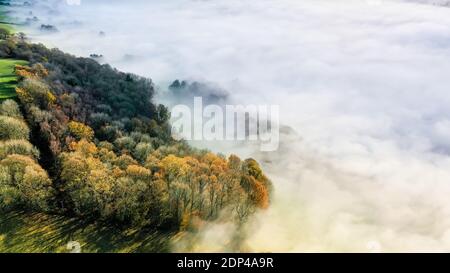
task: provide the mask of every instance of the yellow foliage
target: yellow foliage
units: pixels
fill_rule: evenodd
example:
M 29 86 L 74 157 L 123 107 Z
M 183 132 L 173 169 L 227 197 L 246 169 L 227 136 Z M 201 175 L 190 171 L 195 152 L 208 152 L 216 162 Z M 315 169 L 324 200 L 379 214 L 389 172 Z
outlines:
M 112 187 L 113 184 L 109 175 L 105 170 L 101 169 L 92 169 L 88 178 L 88 179 L 90 183 L 88 183 L 92 186 L 93 190 L 99 193 L 108 193 L 111 191 Z
M 53 106 L 57 100 L 56 96 L 51 92 L 48 86 L 36 77 L 25 77 L 26 79 L 22 82 L 21 87 L 16 87 L 15 89 L 20 101 L 24 104 L 38 103 L 49 107 Z
M 35 78 L 36 76 L 33 72 L 31 67 L 19 65 L 16 65 L 14 70 L 16 74 L 17 75 L 22 78 Z
M 121 177 L 125 175 L 125 172 L 119 168 L 118 167 L 114 167 L 112 171 L 113 176 L 116 178 L 117 178 Z
M 149 155 L 146 160 L 145 165 L 145 167 L 155 172 L 159 171 L 161 166 L 160 165 L 160 160 L 156 157 L 152 155 Z
M 46 94 L 48 103 L 50 104 L 48 105 L 53 105 L 56 101 L 57 100 L 56 96 L 51 92 L 49 90 Z
M 52 195 L 52 183 L 48 176 L 47 172 L 38 164 L 36 163 L 34 159 L 28 156 L 18 155 L 14 154 L 9 156 L 1 161 L 0 160 L 0 165 L 10 176 L 12 178 L 7 186 L 16 188 L 19 195 L 16 201 L 21 203 L 25 203 L 27 207 L 32 209 L 47 210 L 47 202 Z M 9 199 L 6 203 L 13 203 L 15 200 Z M 0 198 L 3 193 L 0 193 Z
M 261 209 L 266 209 L 269 207 L 269 203 L 270 199 L 269 196 L 269 192 L 266 186 L 262 183 L 251 176 L 246 176 L 245 178 L 249 184 L 250 188 L 250 196 L 251 200 L 255 206 Z
M 204 155 L 201 159 L 201 161 L 206 163 L 211 164 L 216 160 L 218 159 L 218 156 L 212 153 L 208 153 Z
M 22 70 L 31 71 L 31 67 L 17 64 L 15 66 L 15 70 Z
M 25 90 L 19 87 L 16 87 L 15 89 L 18 97 L 22 103 L 29 104 L 33 102 L 33 97 Z
M 125 170 L 131 165 L 136 165 L 139 163 L 130 156 L 128 155 L 122 155 L 118 157 L 117 158 L 114 162 L 115 166 L 116 165 L 123 170 Z
M 131 177 L 135 179 L 141 179 L 143 180 L 151 177 L 151 171 L 145 168 L 138 165 L 131 165 L 127 167 L 126 173 Z
M 24 70 L 16 70 L 16 75 L 22 78 L 31 78 L 36 76 L 32 73 L 28 71 Z
M 98 152 L 98 154 L 102 162 L 113 163 L 117 158 L 116 154 L 112 151 L 104 148 L 100 148 Z
M 28 156 L 13 154 L 15 155 L 8 155 L 6 159 L 2 160 L 1 163 L 2 165 L 10 167 L 15 166 L 19 166 L 23 167 L 28 166 L 35 166 L 36 164 L 34 159 Z
M 187 164 L 186 159 L 174 156 L 175 155 L 170 155 L 161 160 L 161 165 L 163 173 L 167 176 L 169 180 L 171 180 L 185 176 L 189 172 L 190 166 Z
M 49 74 L 48 70 L 41 64 L 39 63 L 31 67 L 27 66 L 17 65 L 15 67 L 15 72 L 19 77 L 26 78 L 44 78 L 48 76 Z
M 78 142 L 74 142 L 70 143 L 69 148 L 71 151 L 78 152 L 84 155 L 90 155 L 97 154 L 98 150 L 95 144 L 84 139 Z
M 86 125 L 82 123 L 74 121 L 72 121 L 68 123 L 68 129 L 71 135 L 78 139 L 78 140 L 85 139 L 89 141 L 93 140 L 94 134 L 94 133 L 93 129 Z

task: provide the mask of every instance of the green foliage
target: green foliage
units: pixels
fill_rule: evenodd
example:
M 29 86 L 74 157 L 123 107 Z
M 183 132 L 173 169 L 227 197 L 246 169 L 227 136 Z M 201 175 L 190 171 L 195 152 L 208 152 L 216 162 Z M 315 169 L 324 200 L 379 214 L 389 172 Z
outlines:
M 39 152 L 31 143 L 27 141 L 22 139 L 23 140 L 16 140 L 0 141 L 0 160 L 1 160 L 5 158 L 9 155 L 17 154 L 20 155 L 28 156 L 36 159 L 39 158 Z
M 151 100 L 154 93 L 154 87 L 150 80 L 132 74 L 119 72 L 107 65 L 101 65 L 95 61 L 89 58 L 76 58 L 57 50 L 50 50 L 41 45 L 31 44 L 20 42 L 4 41 L 0 43 L 0 56 L 7 56 L 30 61 L 32 64 L 39 63 L 46 63 L 46 67 L 53 72 L 49 76 L 50 80 L 56 80 L 62 84 L 55 87 L 56 93 L 69 91 L 69 93 L 74 92 L 86 97 L 82 98 L 84 105 L 83 107 L 90 108 L 91 112 L 97 111 L 97 105 L 108 105 L 110 109 L 114 109 L 113 114 L 115 118 L 142 116 L 151 117 L 156 115 L 156 106 L 152 104 Z M 80 92 L 80 87 L 87 92 Z
M 19 155 L 9 155 L 0 162 L 0 198 L 2 201 L 2 209 L 19 208 L 25 208 L 34 210 L 45 211 L 49 209 L 48 204 L 53 195 L 52 183 L 47 174 L 33 159 L 27 156 Z
M 269 189 L 266 185 L 269 181 L 259 181 L 250 174 L 243 173 L 242 168 L 257 169 L 252 160 L 247 164 L 240 165 L 237 169 L 229 168 L 238 160 L 236 156 L 228 160 L 210 153 L 203 154 L 196 158 L 192 157 L 180 157 L 173 155 L 163 156 L 159 150 L 151 152 L 152 146 L 148 151 L 144 166 L 128 155 L 117 156 L 106 148 L 99 148 L 94 144 L 83 140 L 72 145 L 71 152 L 61 154 L 61 177 L 64 183 L 64 191 L 69 199 L 69 203 L 73 204 L 75 213 L 81 216 L 107 219 L 123 224 L 139 226 L 152 224 L 157 225 L 162 225 L 169 222 L 178 227 L 186 215 L 194 215 L 198 218 L 206 221 L 216 218 L 221 210 L 228 209 L 230 214 L 240 221 L 245 221 L 247 216 L 257 208 L 267 208 L 269 200 Z M 102 147 L 110 146 L 103 142 Z M 149 144 L 141 143 L 144 147 Z
M 0 39 L 3 40 L 4 40 L 10 37 L 10 31 L 3 27 L 2 28 L 0 24 Z
M 108 114 L 104 113 L 92 113 L 90 117 L 90 124 L 91 124 L 93 128 L 99 129 L 108 124 L 111 122 L 111 118 Z
M 27 125 L 23 120 L 7 116 L 0 116 L 0 140 L 8 140 L 12 139 L 16 140 L 21 139 L 29 139 L 30 130 L 29 129 Z
M 5 56 L 24 59 L 30 62 L 30 66 L 17 66 L 15 70 L 20 79 L 16 91 L 27 122 L 33 130 L 33 140 L 39 147 L 43 164 L 51 173 L 57 186 L 53 187 L 48 175 L 35 161 L 39 154 L 27 140 L 30 131 L 20 114 L 19 108 L 9 101 L 0 107 L 0 148 L 1 172 L 0 197 L 5 208 L 23 207 L 44 211 L 49 209 L 70 213 L 84 219 L 101 220 L 117 224 L 122 227 L 155 227 L 173 230 L 184 230 L 202 222 L 216 219 L 223 212 L 231 221 L 243 222 L 258 209 L 266 209 L 270 201 L 271 183 L 263 173 L 257 162 L 253 160 L 242 161 L 234 155 L 229 158 L 198 150 L 171 138 L 169 122 L 170 113 L 166 107 L 152 103 L 154 88 L 151 80 L 134 75 L 120 72 L 107 65 L 101 65 L 89 59 L 76 58 L 56 50 L 49 50 L 42 46 L 9 40 L 0 42 L 0 56 Z
M 149 192 L 150 185 L 144 180 L 135 180 L 130 177 L 120 177 L 114 184 L 114 203 L 115 209 L 114 216 L 117 221 L 124 223 L 130 223 L 134 225 L 141 225 L 147 222 L 147 218 L 149 215 L 153 196 Z
M 154 149 L 151 143 L 141 142 L 136 145 L 133 151 L 133 155 L 140 163 L 144 162 L 147 158 L 154 150 Z
M 79 215 L 95 217 L 99 217 L 133 225 L 142 224 L 146 218 L 152 201 L 153 196 L 150 191 L 151 185 L 151 172 L 135 164 L 133 160 L 127 161 L 127 157 L 123 156 L 117 160 L 114 160 L 115 155 L 112 153 L 112 159 L 119 165 L 113 166 L 101 162 L 101 153 L 94 144 L 85 141 L 81 141 L 73 146 L 73 152 L 61 154 L 62 168 L 61 177 L 65 183 L 64 189 L 74 206 L 74 211 Z M 127 163 L 121 163 L 124 159 Z
M 5 116 L 16 118 L 22 118 L 22 115 L 19 106 L 14 100 L 9 99 L 4 101 L 0 104 L 0 115 Z
M 57 100 L 53 94 L 50 90 L 49 86 L 40 80 L 33 78 L 25 78 L 20 84 L 18 89 L 16 90 L 21 101 L 25 102 L 29 104 L 33 104 L 43 109 L 47 109 Z
M 121 151 L 124 150 L 129 151 L 131 151 L 135 148 L 136 144 L 136 143 L 131 137 L 125 136 L 124 137 L 118 138 L 114 143 L 117 149 Z

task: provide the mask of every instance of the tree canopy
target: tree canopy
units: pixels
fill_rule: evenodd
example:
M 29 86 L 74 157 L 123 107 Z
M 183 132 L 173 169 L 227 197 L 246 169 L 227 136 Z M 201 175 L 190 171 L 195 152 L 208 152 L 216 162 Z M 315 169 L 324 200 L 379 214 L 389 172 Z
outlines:
M 191 147 L 184 142 L 172 139 L 169 124 L 170 113 L 165 106 L 153 103 L 154 87 L 151 80 L 128 73 L 121 72 L 107 65 L 102 65 L 91 59 L 74 57 L 57 50 L 11 38 L 0 42 L 0 57 L 11 57 L 29 61 L 29 66 L 16 66 L 15 71 L 20 81 L 16 89 L 20 106 L 12 101 L 4 101 L 0 107 L 0 200 L 2 209 L 14 209 L 19 208 L 75 215 L 80 218 L 106 221 L 122 226 L 151 227 L 174 230 L 186 230 L 195 223 L 214 220 L 223 215 L 234 221 L 242 223 L 258 209 L 266 209 L 270 204 L 271 183 L 254 159 L 243 160 L 233 155 L 228 158 Z

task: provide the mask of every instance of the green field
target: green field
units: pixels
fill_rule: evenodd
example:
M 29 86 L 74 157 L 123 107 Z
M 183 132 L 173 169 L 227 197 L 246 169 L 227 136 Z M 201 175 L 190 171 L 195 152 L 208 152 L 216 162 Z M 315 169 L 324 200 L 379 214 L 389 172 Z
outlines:
M 17 82 L 17 78 L 14 73 L 14 65 L 19 64 L 23 65 L 27 62 L 17 60 L 9 59 L 0 59 L 0 100 L 6 99 L 8 98 L 12 98 L 16 96 L 15 89 Z M 0 29 L 6 29 L 8 32 L 13 33 L 15 32 L 15 27 L 11 24 L 5 23 L 3 22 L 8 22 L 8 17 L 5 11 L 0 6 Z
M 0 28 L 5 29 L 10 33 L 13 33 L 14 32 L 14 28 L 13 25 L 10 24 L 0 23 Z M 1 18 L 0 20 L 1 22 Z
M 78 219 L 71 219 L 61 216 L 51 216 L 43 214 L 31 214 L 15 212 L 14 213 L 0 214 L 0 253 L 61 253 L 70 252 L 67 248 L 67 244 L 72 241 L 79 242 L 83 253 L 131 253 L 136 252 L 140 253 L 163 252 L 169 252 L 168 236 L 157 233 L 129 230 L 124 231 L 109 227 L 101 226 L 97 224 L 88 224 L 84 223 Z
M 24 65 L 28 63 L 25 61 L 10 59 L 0 59 L 0 100 L 10 98 L 16 97 L 15 87 L 17 83 L 17 78 L 14 72 L 14 66 L 17 64 Z
M 8 19 L 7 13 L 3 10 L 2 11 L 3 7 L 0 7 L 0 27 L 1 29 L 5 29 L 7 30 L 11 33 L 13 33 L 15 29 L 14 28 L 13 24 L 7 23 L 5 22 L 9 22 Z

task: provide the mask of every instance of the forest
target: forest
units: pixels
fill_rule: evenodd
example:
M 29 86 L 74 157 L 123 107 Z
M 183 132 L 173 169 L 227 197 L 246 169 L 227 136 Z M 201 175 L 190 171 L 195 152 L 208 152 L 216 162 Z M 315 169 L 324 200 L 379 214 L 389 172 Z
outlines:
M 242 160 L 234 155 L 227 157 L 191 147 L 185 142 L 172 139 L 169 125 L 170 113 L 165 106 L 154 103 L 155 88 L 151 80 L 133 74 L 120 72 L 108 65 L 102 65 L 92 59 L 76 57 L 42 45 L 29 43 L 24 34 L 6 35 L 0 42 L 0 59 L 21 60 L 13 69 L 17 79 L 16 96 L 11 99 L 2 99 L 0 107 L 0 210 L 4 212 L 17 211 L 41 212 L 78 218 L 87 221 L 104 223 L 123 229 L 128 227 L 176 232 L 196 230 L 204 222 L 224 219 L 241 225 L 257 210 L 269 208 L 272 185 L 255 159 Z

